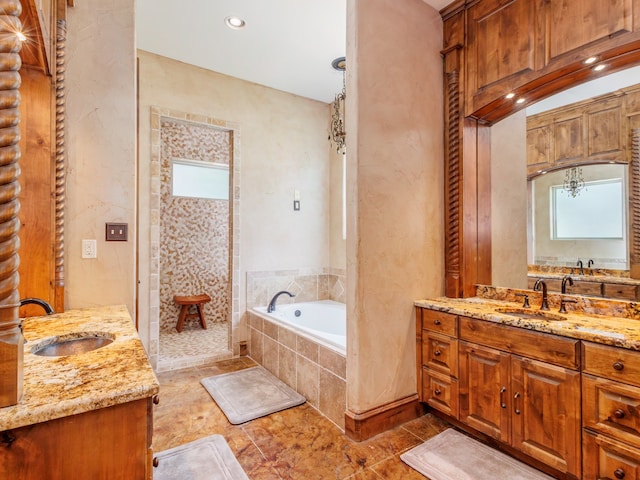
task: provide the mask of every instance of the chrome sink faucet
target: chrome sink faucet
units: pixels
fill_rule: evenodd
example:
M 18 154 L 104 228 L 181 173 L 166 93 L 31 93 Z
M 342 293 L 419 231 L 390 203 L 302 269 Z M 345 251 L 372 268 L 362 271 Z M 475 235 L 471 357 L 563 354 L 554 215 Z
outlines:
M 272 298 L 268 305 L 267 312 L 270 313 L 276 310 L 276 302 L 279 296 L 283 294 L 287 294 L 290 297 L 295 297 L 295 295 L 285 290 L 284 290 L 277 292 Z
M 547 286 L 544 280 L 543 280 L 539 278 L 535 283 L 533 287 L 534 292 L 535 291 L 539 290 L 539 287 L 543 288 L 542 289 L 542 301 L 541 305 L 540 310 L 549 310 L 547 295 Z

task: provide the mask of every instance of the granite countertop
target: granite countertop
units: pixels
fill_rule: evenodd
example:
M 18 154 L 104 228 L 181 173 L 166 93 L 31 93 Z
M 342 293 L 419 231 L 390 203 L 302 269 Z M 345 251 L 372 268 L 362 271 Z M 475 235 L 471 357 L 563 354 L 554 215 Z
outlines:
M 549 315 L 559 320 L 521 318 L 512 314 L 499 312 L 499 309 L 513 309 L 517 311 L 536 313 L 540 309 L 536 304 L 528 309 L 522 309 L 522 304 L 478 297 L 473 297 L 462 299 L 441 297 L 432 299 L 418 300 L 414 305 L 453 314 L 460 315 L 531 330 L 635 350 L 640 350 L 640 319 L 572 312 L 560 314 L 557 309 L 549 309 Z
M 24 352 L 23 397 L 17 405 L 0 408 L 0 431 L 16 428 L 150 397 L 159 392 L 159 385 L 137 332 L 125 305 L 72 310 L 56 315 L 26 318 L 23 322 L 25 341 Z M 69 356 L 55 357 L 37 356 L 30 351 L 33 347 L 46 342 L 49 337 L 78 334 L 84 332 L 103 333 L 115 340 L 110 344 L 89 352 Z

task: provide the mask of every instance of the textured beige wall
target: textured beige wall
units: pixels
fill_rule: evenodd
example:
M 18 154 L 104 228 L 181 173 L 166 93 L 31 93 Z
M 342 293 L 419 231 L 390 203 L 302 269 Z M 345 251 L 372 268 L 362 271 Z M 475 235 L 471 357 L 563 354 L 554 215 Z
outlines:
M 240 301 L 239 311 L 244 312 L 247 271 L 325 268 L 329 266 L 330 167 L 328 137 L 329 107 L 325 104 L 188 65 L 139 50 L 140 82 L 139 102 L 140 134 L 139 198 L 140 208 L 140 315 L 141 329 L 148 329 L 145 312 L 149 307 L 149 237 L 150 157 L 150 106 L 192 113 L 195 119 L 204 116 L 234 123 L 238 129 L 241 162 L 240 183 L 240 238 L 236 250 L 240 263 L 240 286 L 233 296 Z M 295 189 L 300 190 L 301 211 L 293 212 L 293 198 Z
M 526 131 L 526 112 L 522 110 L 493 125 L 491 129 L 491 214 L 492 228 L 492 285 L 516 288 L 527 288 L 527 212 Z
M 99 0 L 86 0 L 68 10 L 68 39 L 66 43 L 67 133 L 66 145 L 68 154 L 65 236 L 66 256 L 66 308 L 74 308 L 97 305 L 126 304 L 130 312 L 134 314 L 135 278 L 136 128 L 134 0 L 113 0 L 106 3 Z M 104 242 L 105 222 L 124 222 L 129 224 L 130 233 L 128 242 Z M 97 239 L 97 259 L 81 259 L 81 239 Z
M 442 22 L 437 11 L 418 0 L 347 0 L 347 32 L 347 106 L 348 196 L 347 263 L 347 409 L 357 414 L 416 393 L 414 300 L 425 297 L 443 295 L 443 265 L 444 210 L 442 60 L 439 53 L 442 45 Z

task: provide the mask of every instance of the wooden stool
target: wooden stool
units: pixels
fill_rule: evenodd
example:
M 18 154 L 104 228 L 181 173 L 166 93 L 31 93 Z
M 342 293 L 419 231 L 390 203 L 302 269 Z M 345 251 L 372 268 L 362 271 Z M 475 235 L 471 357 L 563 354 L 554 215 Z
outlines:
M 207 303 L 212 300 L 208 295 L 204 294 L 200 295 L 188 296 L 174 296 L 174 299 L 177 304 L 181 306 L 179 317 L 176 328 L 178 332 L 182 332 L 183 325 L 186 318 L 200 318 L 200 323 L 203 329 L 207 329 L 203 311 L 203 304 Z M 189 313 L 189 308 L 194 305 L 197 309 L 197 313 Z

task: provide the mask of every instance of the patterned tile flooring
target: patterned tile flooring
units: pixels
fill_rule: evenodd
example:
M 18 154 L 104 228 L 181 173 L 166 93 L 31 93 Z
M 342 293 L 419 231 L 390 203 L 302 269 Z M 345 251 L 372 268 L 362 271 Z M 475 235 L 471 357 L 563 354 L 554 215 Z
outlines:
M 199 382 L 204 377 L 249 367 L 256 364 L 249 357 L 241 357 L 207 366 L 159 373 L 160 389 L 160 403 L 154 409 L 153 451 L 162 451 L 213 434 L 222 434 L 241 465 L 251 480 L 283 479 L 326 480 L 334 479 L 365 480 L 396 479 L 417 480 L 426 478 L 399 460 L 401 454 L 449 427 L 447 423 L 429 414 L 362 442 L 355 442 L 346 437 L 334 424 L 307 403 L 302 405 L 239 425 L 232 425 Z
M 159 372 L 209 364 L 220 360 L 232 358 L 232 354 L 229 350 L 229 334 L 227 322 L 208 322 L 206 331 L 196 322 L 186 323 L 181 333 L 176 331 L 170 332 L 161 331 L 159 338 L 159 356 L 157 370 Z

